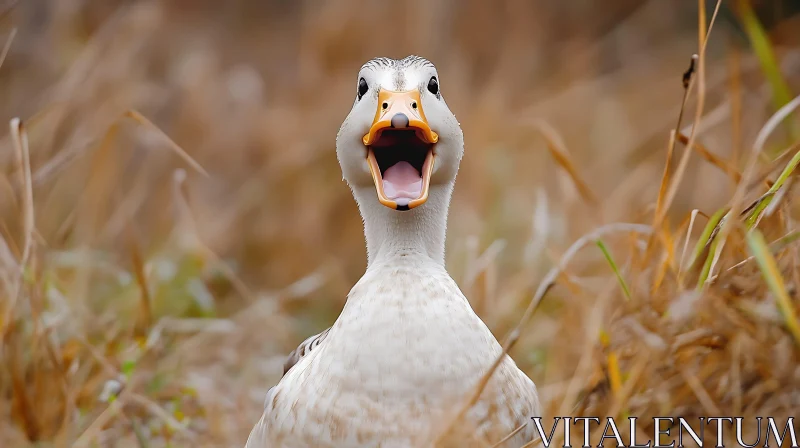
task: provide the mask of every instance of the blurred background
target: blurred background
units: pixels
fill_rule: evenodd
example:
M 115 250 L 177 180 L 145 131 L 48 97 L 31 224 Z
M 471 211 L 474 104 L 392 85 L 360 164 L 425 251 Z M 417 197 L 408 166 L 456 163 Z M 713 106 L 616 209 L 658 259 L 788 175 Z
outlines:
M 437 65 L 443 94 L 462 125 L 467 145 L 451 208 L 447 244 L 447 268 L 498 339 L 512 329 L 546 271 L 581 233 L 614 221 L 651 223 L 669 142 L 683 99 L 682 77 L 698 47 L 698 2 L 685 0 L 555 1 L 410 0 L 401 4 L 375 1 L 199 0 L 0 0 L 0 123 L 19 116 L 27 132 L 30 174 L 10 131 L 0 131 L 0 262 L 2 347 L 0 369 L 0 446 L 14 446 L 241 446 L 260 415 L 266 390 L 279 379 L 286 354 L 302 340 L 332 324 L 366 265 L 361 220 L 335 157 L 335 136 L 355 97 L 358 68 L 371 57 L 421 55 Z M 755 137 L 770 115 L 800 91 L 800 3 L 793 1 L 727 1 L 723 1 L 706 51 L 705 100 L 698 142 L 739 172 Z M 565 285 L 553 289 L 511 353 L 541 389 L 550 413 L 558 409 L 582 359 L 594 366 L 580 374 L 581 398 L 608 388 L 602 344 L 583 330 L 599 320 L 613 334 L 622 294 L 601 252 L 594 248 L 576 257 Z M 694 208 L 708 215 L 726 204 L 737 186 L 733 176 L 694 154 L 666 221 L 675 229 Z M 641 409 L 703 413 L 702 401 L 689 392 Z M 634 241 L 626 236 L 607 241 L 619 265 L 626 266 Z M 777 129 L 768 153 L 773 156 L 795 141 L 790 127 Z M 753 367 L 752 382 L 800 380 L 800 371 L 790 369 L 785 378 Z M 653 381 L 632 406 L 665 395 Z M 621 347 L 643 336 L 625 330 L 609 337 Z M 688 136 L 697 101 L 691 94 L 682 126 Z M 783 362 L 797 366 L 798 352 L 790 343 Z M 720 397 L 716 404 L 724 411 L 734 398 Z M 701 324 L 690 319 L 673 336 Z M 683 288 L 677 284 L 664 293 L 677 298 Z M 704 4 L 710 19 L 716 1 Z M 554 140 L 563 158 L 553 158 Z M 601 313 L 595 304 L 608 295 Z M 786 406 L 800 406 L 795 395 Z

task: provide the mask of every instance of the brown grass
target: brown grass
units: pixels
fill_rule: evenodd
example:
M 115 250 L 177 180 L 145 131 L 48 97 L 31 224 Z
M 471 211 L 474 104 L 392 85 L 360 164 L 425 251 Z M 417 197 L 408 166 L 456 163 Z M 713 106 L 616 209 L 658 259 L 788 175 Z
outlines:
M 285 354 L 302 339 L 331 325 L 366 263 L 360 218 L 336 162 L 333 139 L 352 101 L 357 69 L 370 57 L 421 54 L 438 65 L 444 95 L 463 126 L 467 145 L 453 203 L 448 234 L 448 268 L 486 322 L 540 389 L 547 416 L 679 416 L 722 415 L 787 417 L 796 413 L 800 391 L 800 348 L 793 336 L 800 313 L 797 232 L 793 165 L 799 144 L 775 113 L 770 83 L 726 4 L 699 14 L 697 2 L 626 1 L 575 6 L 560 2 L 514 0 L 458 3 L 417 1 L 399 10 L 386 3 L 335 0 L 317 4 L 270 1 L 49 1 L 0 2 L 0 118 L 10 125 L 0 144 L 0 446 L 241 446 L 259 415 L 266 390 L 278 380 Z M 775 13 L 773 2 L 755 2 L 756 10 L 778 29 L 772 49 L 789 88 L 800 92 L 796 17 Z M 680 80 L 692 53 L 699 56 L 686 90 Z M 798 123 L 798 113 L 785 109 L 788 122 Z M 594 244 L 601 238 L 613 260 Z

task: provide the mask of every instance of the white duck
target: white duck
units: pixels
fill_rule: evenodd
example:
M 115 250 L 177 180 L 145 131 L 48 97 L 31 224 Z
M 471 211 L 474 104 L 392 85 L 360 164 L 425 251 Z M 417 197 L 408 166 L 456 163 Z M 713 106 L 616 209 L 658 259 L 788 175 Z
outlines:
M 268 392 L 263 415 L 250 434 L 246 447 L 390 447 L 429 446 L 444 422 L 458 408 L 502 352 L 502 348 L 444 268 L 444 246 L 448 208 L 463 149 L 463 136 L 458 122 L 442 98 L 436 69 L 428 60 L 411 55 L 401 60 L 377 58 L 365 63 L 359 72 L 355 103 L 337 135 L 337 154 L 344 176 L 358 204 L 364 223 L 368 256 L 368 269 L 350 292 L 345 307 L 332 327 L 304 341 L 289 357 L 282 380 Z M 506 355 L 479 399 L 457 426 L 468 428 L 473 442 L 458 446 L 490 446 L 521 426 L 525 427 L 502 446 L 518 447 L 534 438 L 533 416 L 541 415 L 535 384 Z

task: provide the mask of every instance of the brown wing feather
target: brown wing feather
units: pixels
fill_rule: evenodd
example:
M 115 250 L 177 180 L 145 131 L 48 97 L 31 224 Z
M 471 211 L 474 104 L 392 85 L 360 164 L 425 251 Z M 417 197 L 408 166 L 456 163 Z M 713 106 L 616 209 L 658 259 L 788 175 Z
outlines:
M 296 364 L 304 357 L 309 354 L 312 350 L 323 342 L 331 328 L 329 328 L 320 333 L 312 336 L 300 343 L 298 347 L 289 354 L 284 366 L 283 377 Z M 267 409 L 275 390 L 275 386 L 273 386 L 267 392 L 264 404 L 264 408 Z
M 319 334 L 312 336 L 303 341 L 298 347 L 289 354 L 288 358 L 284 364 L 284 375 L 296 364 L 316 347 L 321 344 L 326 337 L 330 329 L 330 327 Z

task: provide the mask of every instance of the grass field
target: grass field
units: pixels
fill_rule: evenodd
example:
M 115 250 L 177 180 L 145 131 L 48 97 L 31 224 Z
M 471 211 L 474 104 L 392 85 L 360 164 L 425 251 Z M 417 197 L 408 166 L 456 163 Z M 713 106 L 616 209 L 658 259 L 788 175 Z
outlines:
M 381 2 L 245 1 L 0 0 L 0 122 L 9 124 L 0 137 L 0 447 L 85 447 L 242 446 L 263 408 L 264 393 L 279 379 L 286 354 L 299 342 L 331 325 L 366 264 L 361 220 L 335 157 L 335 134 L 353 102 L 359 66 L 371 57 L 420 54 L 437 64 L 443 93 L 464 128 L 466 151 L 449 216 L 447 269 L 501 342 L 515 327 L 521 330 L 510 354 L 539 386 L 548 416 L 758 416 L 785 418 L 800 410 L 800 277 L 794 173 L 800 155 L 800 15 L 793 1 L 724 1 L 716 14 L 716 2 L 629 0 L 615 2 L 481 1 L 408 1 L 404 7 Z

